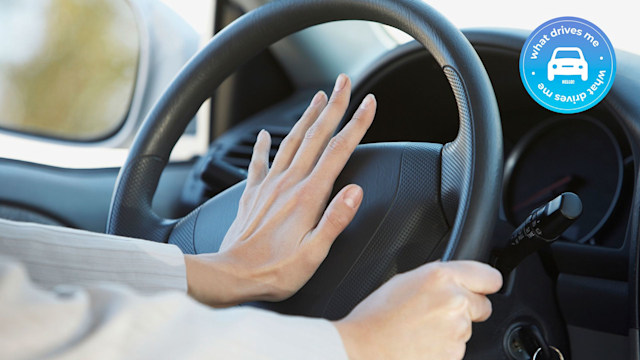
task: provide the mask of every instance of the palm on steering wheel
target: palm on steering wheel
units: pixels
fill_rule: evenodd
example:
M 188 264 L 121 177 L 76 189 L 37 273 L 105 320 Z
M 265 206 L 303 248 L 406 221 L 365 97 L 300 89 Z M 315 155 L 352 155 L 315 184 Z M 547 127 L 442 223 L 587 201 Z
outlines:
M 342 317 L 364 298 L 392 276 L 438 258 L 485 260 L 490 248 L 489 239 L 498 205 L 500 178 L 502 174 L 502 137 L 496 100 L 487 74 L 479 58 L 465 37 L 452 25 L 427 4 L 409 0 L 285 0 L 271 3 L 242 17 L 222 31 L 185 66 L 147 117 L 135 140 L 128 158 L 120 173 L 114 194 L 108 224 L 108 233 L 123 235 L 176 244 L 186 253 L 217 251 L 234 217 L 245 183 L 234 186 L 179 220 L 163 219 L 152 212 L 151 203 L 161 174 L 178 139 L 199 107 L 213 92 L 217 86 L 241 64 L 274 42 L 290 34 L 311 26 L 332 21 L 352 19 L 375 21 L 395 27 L 410 34 L 432 54 L 445 73 L 455 95 L 459 113 L 459 134 L 455 140 L 447 144 L 415 143 L 370 144 L 358 147 L 333 187 L 338 190 L 348 183 L 360 184 L 367 196 L 353 222 L 337 239 L 327 257 L 310 281 L 292 297 L 284 302 L 259 304 L 282 312 L 336 318 Z

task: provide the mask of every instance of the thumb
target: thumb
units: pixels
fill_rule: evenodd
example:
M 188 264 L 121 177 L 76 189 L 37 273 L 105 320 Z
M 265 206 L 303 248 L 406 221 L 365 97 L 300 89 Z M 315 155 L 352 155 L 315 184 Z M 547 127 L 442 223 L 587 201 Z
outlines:
M 316 228 L 310 234 L 310 241 L 318 242 L 326 246 L 327 251 L 333 242 L 352 220 L 356 213 L 362 201 L 363 195 L 363 191 L 361 187 L 354 184 L 346 186 L 336 195 L 328 206 Z

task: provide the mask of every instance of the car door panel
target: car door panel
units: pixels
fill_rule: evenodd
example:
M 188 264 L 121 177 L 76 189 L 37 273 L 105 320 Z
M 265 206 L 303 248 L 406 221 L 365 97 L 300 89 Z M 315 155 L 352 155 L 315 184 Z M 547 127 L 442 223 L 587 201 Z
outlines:
M 111 196 L 118 173 L 119 168 L 95 169 L 64 169 L 10 160 L 0 160 L 0 199 L 0 215 L 16 220 L 44 222 L 104 233 L 110 204 Z M 154 203 L 154 209 L 164 217 L 176 217 L 180 215 L 180 198 L 184 182 L 192 166 L 191 162 L 169 164 L 161 179 Z

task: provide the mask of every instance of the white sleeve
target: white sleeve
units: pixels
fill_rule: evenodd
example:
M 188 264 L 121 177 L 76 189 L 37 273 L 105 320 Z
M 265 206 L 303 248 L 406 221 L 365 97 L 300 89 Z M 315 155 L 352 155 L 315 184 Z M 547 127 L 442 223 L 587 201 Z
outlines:
M 179 249 L 174 246 L 81 231 L 0 220 L 0 359 L 37 359 L 41 358 L 104 359 L 122 358 L 149 359 L 165 358 L 200 359 L 347 359 L 337 328 L 325 320 L 281 315 L 253 308 L 213 309 L 196 302 L 185 294 L 186 282 L 184 259 Z M 143 295 L 131 289 L 142 290 L 153 295 Z M 30 276 L 39 286 L 33 285 Z
M 60 286 L 50 291 L 41 290 L 30 283 L 23 266 L 0 255 L 0 359 L 260 359 L 347 359 L 338 331 L 326 320 L 281 315 L 251 308 L 213 309 L 200 304 L 179 291 L 167 291 L 148 296 L 140 295 L 123 286 L 108 284 L 83 288 L 75 286 Z
M 177 246 L 143 240 L 96 233 L 74 229 L 36 224 L 16 222 L 0 219 L 0 253 L 18 260 L 26 267 L 31 279 L 41 287 L 48 288 L 61 284 L 87 285 L 102 282 L 115 282 L 130 286 L 140 292 L 149 293 L 161 290 L 173 289 L 187 292 L 186 272 L 183 254 Z

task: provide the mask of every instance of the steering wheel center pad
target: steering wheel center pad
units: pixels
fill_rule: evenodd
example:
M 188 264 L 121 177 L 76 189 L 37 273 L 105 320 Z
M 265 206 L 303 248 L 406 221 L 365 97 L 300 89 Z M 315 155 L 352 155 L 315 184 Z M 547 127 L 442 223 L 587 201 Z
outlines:
M 337 317 L 395 273 L 429 260 L 434 253 L 444 259 L 486 259 L 490 248 L 488 241 L 497 212 L 502 171 L 502 137 L 498 109 L 489 78 L 477 54 L 462 33 L 437 12 L 423 2 L 407 0 L 282 0 L 270 3 L 243 16 L 223 30 L 184 67 L 149 114 L 135 140 L 128 158 L 119 175 L 114 193 L 107 232 L 178 244 L 186 252 L 216 250 L 215 239 L 221 239 L 226 229 L 221 211 L 226 212 L 226 219 L 235 214 L 229 206 L 213 205 L 226 197 L 239 199 L 240 185 L 217 197 L 179 221 L 164 219 L 153 213 L 151 204 L 160 175 L 176 142 L 199 107 L 235 69 L 274 42 L 290 34 L 311 26 L 332 21 L 352 19 L 375 21 L 395 27 L 410 34 L 430 52 L 445 72 L 456 98 L 460 124 L 458 137 L 449 144 L 380 144 L 364 146 L 357 150 L 336 186 L 355 181 L 365 188 L 365 198 L 356 220 L 341 236 L 314 278 L 286 305 L 271 305 L 278 310 L 294 313 L 319 314 L 326 317 Z M 325 299 L 318 302 L 296 303 L 298 297 Z M 333 283 L 324 282 L 331 276 Z
M 265 303 L 260 306 L 286 313 L 299 314 L 337 319 L 345 315 L 363 298 L 396 273 L 412 269 L 426 262 L 435 254 L 441 254 L 450 228 L 442 210 L 440 199 L 440 169 L 442 145 L 427 143 L 385 143 L 363 145 L 358 148 L 337 180 L 334 192 L 351 183 L 356 183 L 362 186 L 365 195 L 359 211 L 353 221 L 334 243 L 327 258 L 309 282 L 293 297 L 281 303 Z M 187 218 L 177 225 L 170 238 L 170 242 L 191 253 L 217 252 L 227 230 L 233 221 L 244 186 L 242 182 L 210 200 L 193 216 Z

